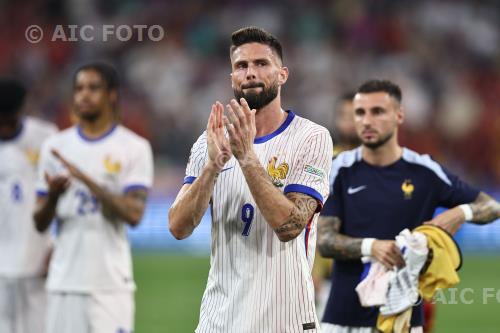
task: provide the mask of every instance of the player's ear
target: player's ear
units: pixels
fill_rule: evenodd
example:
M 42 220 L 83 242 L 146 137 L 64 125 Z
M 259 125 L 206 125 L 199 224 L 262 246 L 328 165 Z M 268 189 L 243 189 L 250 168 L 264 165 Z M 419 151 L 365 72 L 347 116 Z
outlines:
M 283 66 L 280 69 L 280 71 L 278 81 L 279 85 L 283 85 L 287 81 L 289 74 L 289 70 L 287 67 Z
M 397 121 L 398 125 L 400 125 L 404 123 L 405 115 L 403 107 L 399 107 L 399 108 L 396 115 L 397 117 Z

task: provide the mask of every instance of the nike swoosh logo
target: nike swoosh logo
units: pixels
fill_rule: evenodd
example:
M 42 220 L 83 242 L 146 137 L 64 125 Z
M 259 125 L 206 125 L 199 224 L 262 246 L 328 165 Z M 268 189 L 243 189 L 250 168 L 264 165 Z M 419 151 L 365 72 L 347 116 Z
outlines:
M 234 165 L 233 167 L 229 167 L 221 170 L 220 173 L 224 172 L 230 169 L 234 168 Z
M 368 187 L 365 185 L 357 187 L 354 188 L 350 187 L 349 187 L 347 191 L 349 195 L 351 195 L 363 190 Z

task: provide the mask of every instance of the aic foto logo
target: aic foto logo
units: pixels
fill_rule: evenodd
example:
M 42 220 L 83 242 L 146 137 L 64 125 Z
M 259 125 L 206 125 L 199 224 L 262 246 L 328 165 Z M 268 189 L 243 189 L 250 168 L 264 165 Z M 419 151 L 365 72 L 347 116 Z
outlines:
M 132 40 L 137 41 L 150 41 L 157 42 L 162 40 L 165 36 L 164 28 L 159 25 L 104 25 L 100 26 L 86 25 L 56 25 L 53 30 L 45 34 L 42 28 L 37 25 L 29 25 L 25 31 L 25 37 L 28 42 L 33 43 L 40 43 L 46 34 L 49 41 L 78 42 L 91 42 L 96 41 L 100 42 L 115 41 L 127 42 Z

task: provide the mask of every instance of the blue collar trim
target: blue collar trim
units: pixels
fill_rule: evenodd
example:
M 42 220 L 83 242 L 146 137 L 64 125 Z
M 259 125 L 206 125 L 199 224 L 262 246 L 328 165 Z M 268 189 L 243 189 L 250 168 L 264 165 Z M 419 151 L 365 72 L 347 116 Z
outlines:
M 111 134 L 112 134 L 117 127 L 118 124 L 115 123 L 109 130 L 98 137 L 94 138 L 90 138 L 84 134 L 82 129 L 78 124 L 77 128 L 77 132 L 80 137 L 85 141 L 90 142 L 95 142 L 100 141 L 104 139 Z
M 254 144 L 259 144 L 264 143 L 270 140 L 284 131 L 285 131 L 292 121 L 294 119 L 295 115 L 292 110 L 287 110 L 289 111 L 285 111 L 288 113 L 287 117 L 280 127 L 278 129 L 271 133 L 267 135 L 260 137 L 256 137 L 254 140 Z

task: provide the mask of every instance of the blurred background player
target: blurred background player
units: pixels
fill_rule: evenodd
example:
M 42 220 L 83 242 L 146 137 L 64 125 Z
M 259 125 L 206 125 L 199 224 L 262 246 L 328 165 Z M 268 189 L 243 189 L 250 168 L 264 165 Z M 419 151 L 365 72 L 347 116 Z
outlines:
M 343 151 L 353 149 L 359 146 L 361 142 L 356 132 L 354 121 L 353 100 L 355 93 L 348 91 L 341 95 L 335 104 L 333 124 L 331 126 L 334 145 L 333 150 L 333 158 Z M 313 280 L 315 288 L 316 302 L 316 308 L 318 317 L 322 317 L 323 311 L 327 301 L 331 284 L 331 272 L 333 261 L 331 258 L 325 258 L 320 254 L 318 249 L 316 249 L 316 254 L 312 272 Z
M 334 137 L 334 158 L 340 153 L 347 150 L 351 150 L 357 147 L 361 144 L 361 141 L 357 134 L 354 121 L 353 100 L 355 93 L 350 91 L 343 94 L 336 103 L 336 108 L 334 118 L 333 130 L 332 134 Z
M 136 226 L 141 220 L 145 207 L 147 191 L 152 186 L 153 166 L 151 147 L 147 141 L 117 123 L 118 80 L 116 71 L 108 64 L 95 63 L 84 66 L 77 70 L 73 84 L 73 102 L 78 123 L 54 136 L 43 145 L 39 170 L 38 205 L 34 215 L 38 231 L 46 231 L 53 219 L 57 219 L 57 238 L 48 276 L 49 304 L 47 322 L 47 333 L 82 332 L 132 332 L 134 324 L 134 285 L 130 252 L 125 225 Z
M 288 67 L 283 67 L 282 45 L 274 36 L 258 28 L 250 27 L 233 32 L 230 53 L 232 71 L 231 82 L 235 97 L 227 106 L 227 115 L 223 117 L 224 107 L 218 102 L 213 105 L 206 131 L 193 146 L 186 171 L 184 184 L 169 212 L 169 228 L 177 239 L 188 238 L 199 223 L 210 202 L 212 215 L 212 252 L 210 272 L 200 311 L 200 319 L 196 332 L 320 332 L 314 304 L 314 289 L 310 273 L 315 252 L 316 220 L 324 198 L 328 192 L 328 169 L 331 165 L 332 139 L 326 129 L 281 107 L 281 90 L 288 78 Z
M 354 119 L 353 99 L 355 95 L 355 91 L 348 91 L 341 95 L 336 104 L 332 134 L 334 137 L 334 158 L 343 151 L 351 150 L 361 145 L 361 140 L 356 131 Z M 317 247 L 315 260 L 312 273 L 315 287 L 317 313 L 320 319 L 323 315 L 330 291 L 331 285 L 331 274 L 333 263 L 333 259 L 323 257 Z M 435 304 L 430 302 L 424 301 L 424 332 L 429 332 L 432 330 L 435 316 Z
M 320 218 L 318 234 L 318 246 L 322 255 L 336 259 L 332 277 L 332 287 L 323 319 L 322 330 L 327 333 L 368 333 L 375 332 L 378 308 L 362 308 L 354 288 L 360 281 L 363 268 L 360 258 L 369 255 L 389 268 L 403 265 L 402 254 L 395 244 L 394 237 L 405 228 L 413 229 L 425 222 L 438 225 L 453 235 L 466 219 L 474 223 L 481 224 L 488 223 L 500 217 L 500 204 L 484 193 L 474 189 L 443 168 L 427 155 L 420 155 L 398 144 L 398 127 L 403 123 L 404 115 L 401 105 L 402 95 L 399 87 L 390 81 L 371 80 L 364 83 L 359 87 L 353 102 L 356 130 L 362 141 L 362 147 L 341 153 L 333 162 L 331 177 L 331 193 Z M 422 332 L 422 310 L 419 304 L 413 311 L 411 332 Z M 435 209 L 441 206 L 451 208 L 432 219 Z
M 36 172 L 41 144 L 51 135 L 58 131 L 53 124 L 23 115 L 22 108 L 26 93 L 24 86 L 16 80 L 1 78 L 0 83 L 0 241 L 0 333 L 17 333 L 44 332 L 46 301 L 46 293 L 44 287 L 46 273 L 50 250 L 50 237 L 48 232 L 41 234 L 36 232 L 33 221 L 32 212 L 35 206 L 35 194 Z

